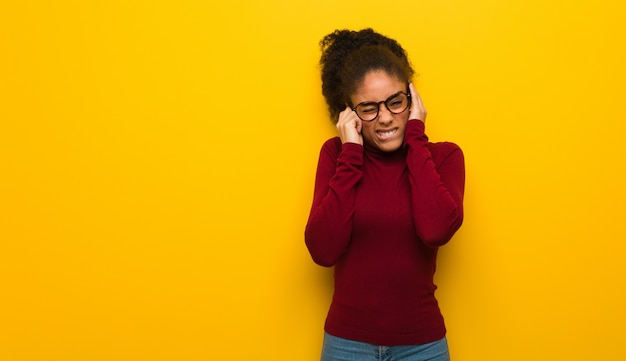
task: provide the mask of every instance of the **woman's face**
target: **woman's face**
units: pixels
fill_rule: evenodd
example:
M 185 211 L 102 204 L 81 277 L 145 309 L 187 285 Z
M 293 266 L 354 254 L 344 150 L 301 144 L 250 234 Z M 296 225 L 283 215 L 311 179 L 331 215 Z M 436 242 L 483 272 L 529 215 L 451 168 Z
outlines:
M 379 112 L 377 118 L 369 122 L 362 121 L 362 128 L 361 132 L 364 140 L 367 144 L 386 152 L 394 151 L 400 148 L 404 139 L 405 129 L 409 115 L 409 109 L 398 114 L 394 114 L 389 111 L 385 105 L 381 103 L 379 106 Z M 407 84 L 394 77 L 389 76 L 385 71 L 373 71 L 366 74 L 361 84 L 357 89 L 355 93 L 350 96 L 353 106 L 363 102 L 379 102 L 384 101 L 394 94 L 407 91 Z

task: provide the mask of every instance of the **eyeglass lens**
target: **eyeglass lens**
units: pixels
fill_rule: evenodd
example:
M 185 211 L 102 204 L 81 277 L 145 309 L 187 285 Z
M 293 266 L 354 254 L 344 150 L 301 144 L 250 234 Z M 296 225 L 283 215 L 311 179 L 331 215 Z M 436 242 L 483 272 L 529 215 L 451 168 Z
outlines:
M 404 111 L 408 108 L 409 102 L 407 94 L 400 92 L 400 93 L 393 95 L 385 101 L 377 102 L 379 103 L 373 102 L 362 103 L 356 106 L 356 110 L 357 114 L 362 120 L 366 121 L 370 121 L 375 119 L 378 115 L 381 103 L 384 103 L 386 107 L 391 113 L 396 114 L 402 113 Z

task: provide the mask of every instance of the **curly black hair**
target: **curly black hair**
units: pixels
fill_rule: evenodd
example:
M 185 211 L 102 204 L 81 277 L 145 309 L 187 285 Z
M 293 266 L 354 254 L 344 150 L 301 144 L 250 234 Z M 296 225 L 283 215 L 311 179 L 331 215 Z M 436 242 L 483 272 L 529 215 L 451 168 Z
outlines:
M 331 119 L 335 124 L 338 120 L 338 115 L 350 102 L 350 95 L 354 93 L 368 72 L 381 69 L 391 76 L 395 76 L 400 80 L 408 83 L 412 79 L 414 72 L 405 51 L 398 42 L 376 32 L 370 28 L 358 31 L 344 30 L 337 30 L 325 36 L 320 42 L 320 46 L 322 53 L 320 60 L 322 84 L 322 93 L 327 103 Z

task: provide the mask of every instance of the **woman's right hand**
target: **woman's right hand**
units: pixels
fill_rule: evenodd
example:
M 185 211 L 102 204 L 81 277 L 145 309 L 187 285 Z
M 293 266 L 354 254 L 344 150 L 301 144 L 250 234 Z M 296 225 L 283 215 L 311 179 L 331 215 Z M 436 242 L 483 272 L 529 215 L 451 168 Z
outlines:
M 336 126 L 341 140 L 343 144 L 348 143 L 354 143 L 363 145 L 363 139 L 361 131 L 362 127 L 362 121 L 357 115 L 355 111 L 348 107 L 339 114 L 338 122 Z

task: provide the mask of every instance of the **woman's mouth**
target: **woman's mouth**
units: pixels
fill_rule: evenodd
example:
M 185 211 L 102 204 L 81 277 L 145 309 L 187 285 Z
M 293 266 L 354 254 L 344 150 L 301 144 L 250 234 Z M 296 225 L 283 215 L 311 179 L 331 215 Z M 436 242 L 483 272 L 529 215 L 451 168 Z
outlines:
M 399 128 L 392 128 L 394 129 L 386 130 L 379 130 L 375 132 L 380 140 L 385 140 L 392 137 L 393 136 L 397 133 L 398 129 Z

